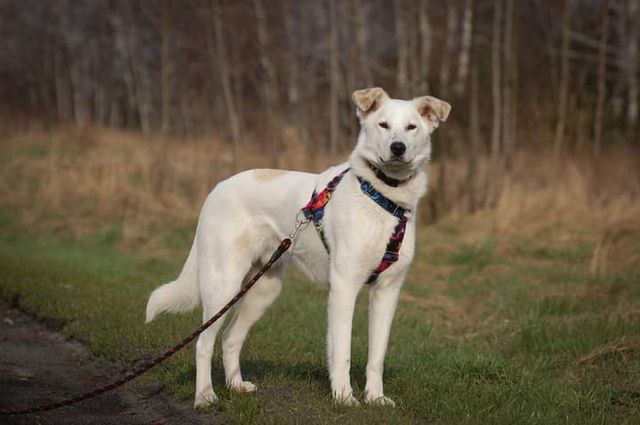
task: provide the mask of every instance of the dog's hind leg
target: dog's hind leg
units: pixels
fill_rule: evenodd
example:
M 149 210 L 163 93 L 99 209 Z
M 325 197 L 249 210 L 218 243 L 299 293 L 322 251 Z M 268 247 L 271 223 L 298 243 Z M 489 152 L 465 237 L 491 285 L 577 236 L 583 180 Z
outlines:
M 220 265 L 216 266 L 209 262 L 206 267 L 202 267 L 199 274 L 199 278 L 201 282 L 201 295 L 203 310 L 203 323 L 216 313 L 235 295 L 240 288 L 243 277 L 251 266 L 229 263 L 224 266 Z M 213 389 L 211 373 L 211 364 L 216 336 L 222 325 L 227 315 L 226 315 L 201 334 L 196 343 L 196 391 L 194 407 L 203 407 L 217 401 L 217 397 Z
M 256 388 L 254 384 L 243 379 L 240 367 L 240 355 L 242 347 L 250 329 L 263 315 L 269 306 L 273 303 L 280 293 L 282 285 L 282 268 L 280 267 L 265 274 L 260 280 L 243 298 L 230 324 L 225 331 L 222 339 L 223 360 L 227 386 L 232 389 L 239 392 L 253 392 Z

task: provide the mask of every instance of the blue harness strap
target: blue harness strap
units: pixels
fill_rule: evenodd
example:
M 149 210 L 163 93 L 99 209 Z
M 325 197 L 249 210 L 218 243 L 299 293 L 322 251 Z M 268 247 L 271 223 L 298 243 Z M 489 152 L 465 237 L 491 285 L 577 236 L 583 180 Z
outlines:
M 382 259 L 366 281 L 366 284 L 372 284 L 376 282 L 379 275 L 381 273 L 394 263 L 398 261 L 399 253 L 404 237 L 407 221 L 406 214 L 407 210 L 399 206 L 376 190 L 372 184 L 359 176 L 357 176 L 362 192 L 382 208 L 398 219 L 398 223 L 395 227 L 387 245 Z M 318 193 L 314 189 L 310 201 L 301 209 L 306 218 L 312 221 L 327 252 L 330 254 L 330 249 L 325 236 L 323 228 L 323 224 L 324 210 L 330 199 L 331 195 L 350 168 L 347 168 L 331 180 L 325 189 Z

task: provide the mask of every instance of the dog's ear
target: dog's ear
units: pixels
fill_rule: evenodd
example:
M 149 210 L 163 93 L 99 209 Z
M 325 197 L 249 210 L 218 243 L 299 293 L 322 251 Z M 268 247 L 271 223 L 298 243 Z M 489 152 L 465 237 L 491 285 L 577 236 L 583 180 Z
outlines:
M 357 115 L 362 119 L 379 108 L 384 101 L 390 97 L 386 93 L 381 87 L 375 87 L 355 91 L 352 95 L 353 101 L 357 108 Z
M 448 103 L 432 96 L 424 96 L 422 97 L 414 98 L 413 102 L 422 118 L 426 120 L 435 128 L 438 126 L 439 122 L 446 120 L 451 109 L 451 105 Z

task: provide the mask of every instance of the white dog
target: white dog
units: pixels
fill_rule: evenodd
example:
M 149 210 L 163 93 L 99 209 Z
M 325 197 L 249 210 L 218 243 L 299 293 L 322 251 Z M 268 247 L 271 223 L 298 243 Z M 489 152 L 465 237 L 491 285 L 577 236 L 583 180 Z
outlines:
M 207 198 L 202 209 L 193 245 L 182 271 L 177 279 L 158 288 L 151 295 L 145 312 L 148 323 L 160 312 L 186 312 L 202 303 L 205 322 L 236 294 L 243 283 L 268 259 L 283 237 L 291 231 L 303 207 L 321 232 L 317 233 L 311 225 L 303 228 L 292 250 L 292 261 L 311 279 L 329 282 L 328 325 L 328 367 L 334 400 L 349 405 L 359 404 L 353 395 L 350 380 L 351 334 L 355 300 L 360 289 L 369 282 L 369 343 L 364 402 L 391 405 L 395 403 L 383 393 L 383 365 L 392 321 L 401 287 L 414 253 L 415 241 L 415 219 L 418 200 L 426 193 L 427 176 L 423 168 L 431 153 L 430 135 L 440 122 L 446 120 L 450 110 L 450 104 L 428 95 L 407 101 L 392 99 L 380 87 L 354 91 L 353 96 L 361 126 L 357 144 L 348 162 L 329 169 L 320 174 L 265 169 L 245 171 L 219 183 Z M 227 386 L 241 392 L 255 391 L 256 386 L 242 377 L 239 360 L 241 350 L 248 332 L 280 293 L 284 264 L 276 264 L 240 302 L 222 340 L 223 360 Z M 223 320 L 219 320 L 198 338 L 196 350 L 197 369 L 195 407 L 203 406 L 218 400 L 212 386 L 211 363 L 215 339 Z M 324 188 L 333 180 L 329 192 Z

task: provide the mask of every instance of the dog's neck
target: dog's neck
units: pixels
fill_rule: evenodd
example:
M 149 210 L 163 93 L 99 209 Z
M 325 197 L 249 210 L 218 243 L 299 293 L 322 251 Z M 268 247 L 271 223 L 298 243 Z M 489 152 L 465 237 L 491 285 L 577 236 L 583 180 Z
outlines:
M 385 174 L 385 173 L 372 163 L 366 160 L 365 161 L 373 172 L 377 178 L 387 185 L 393 187 L 397 187 L 406 183 L 414 177 L 413 173 L 406 178 L 402 179 L 397 179 L 389 176 Z
M 370 182 L 383 195 L 404 208 L 415 211 L 419 199 L 426 193 L 427 185 L 427 173 L 421 168 L 414 170 L 410 177 L 402 180 L 390 178 L 402 182 L 395 186 L 390 185 L 379 177 L 374 170 L 370 166 L 370 162 L 361 156 L 354 152 L 349 159 L 349 165 L 355 174 Z

